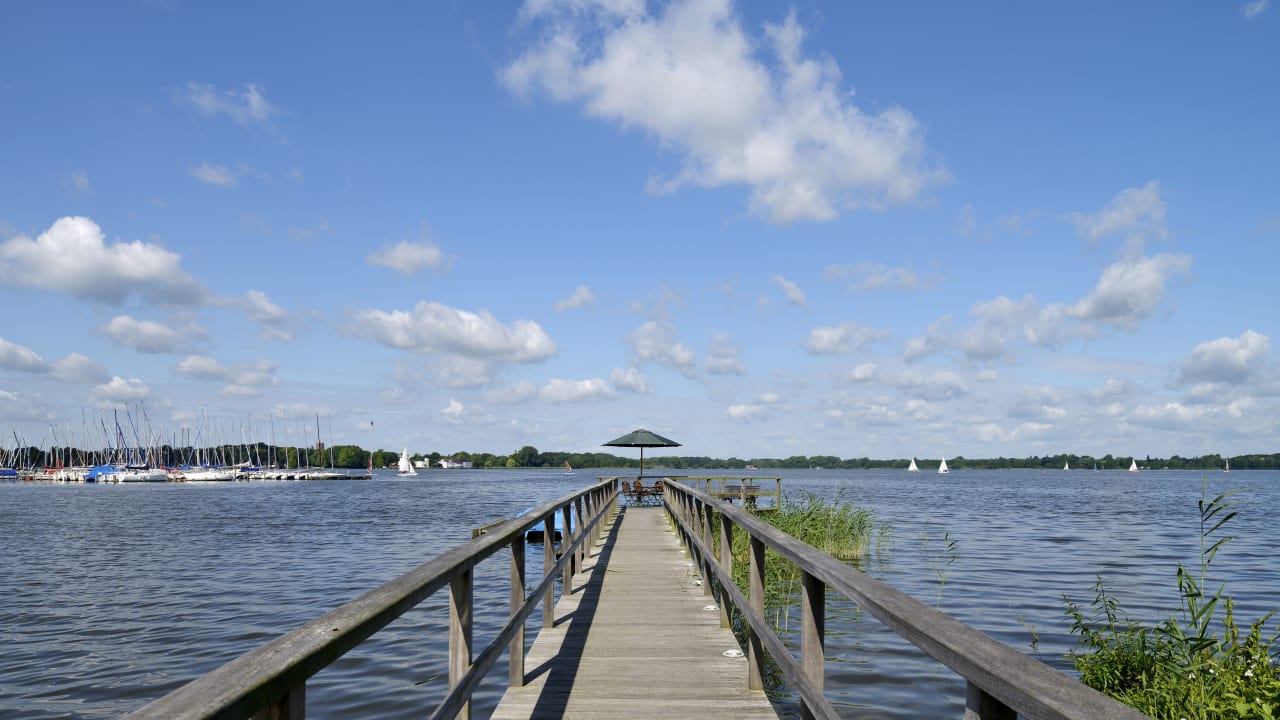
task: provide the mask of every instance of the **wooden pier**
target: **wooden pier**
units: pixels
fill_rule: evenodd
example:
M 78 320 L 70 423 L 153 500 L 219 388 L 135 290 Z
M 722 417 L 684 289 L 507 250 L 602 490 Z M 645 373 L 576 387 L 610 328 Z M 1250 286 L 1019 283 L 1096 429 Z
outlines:
M 526 685 L 510 687 L 492 716 L 493 720 L 520 720 L 570 718 L 777 718 L 764 692 L 748 690 L 748 666 L 731 631 L 721 627 L 719 607 L 705 592 L 702 578 L 668 524 L 666 512 L 660 507 L 624 507 L 605 530 L 605 543 L 592 552 L 555 609 L 555 627 L 542 629 L 525 661 Z

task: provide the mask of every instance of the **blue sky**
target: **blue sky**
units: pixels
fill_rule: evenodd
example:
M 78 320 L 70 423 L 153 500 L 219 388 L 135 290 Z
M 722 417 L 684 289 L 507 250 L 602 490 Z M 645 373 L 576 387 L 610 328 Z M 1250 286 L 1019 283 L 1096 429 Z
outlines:
M 687 454 L 720 456 L 975 457 L 1070 453 L 1156 456 L 1277 451 L 1280 368 L 1273 350 L 1280 236 L 1280 10 L 1268 2 L 1000 4 L 572 0 L 458 4 L 196 3 L 177 1 L 6 3 L 0 17 L 0 430 L 36 445 L 73 435 L 117 408 L 145 407 L 152 433 L 167 438 L 202 423 L 225 440 L 320 431 L 329 442 L 415 451 L 587 450 L 639 426 L 683 441 Z

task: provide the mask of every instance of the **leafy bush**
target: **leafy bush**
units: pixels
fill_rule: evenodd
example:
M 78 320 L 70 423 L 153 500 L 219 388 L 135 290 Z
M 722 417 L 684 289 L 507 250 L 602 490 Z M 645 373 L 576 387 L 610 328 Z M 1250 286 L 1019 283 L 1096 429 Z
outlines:
M 1099 576 L 1088 614 L 1069 598 L 1064 597 L 1065 613 L 1072 620 L 1071 633 L 1078 636 L 1078 647 L 1069 654 L 1083 682 L 1158 720 L 1208 720 L 1213 719 L 1280 720 L 1280 668 L 1277 664 L 1277 635 L 1264 636 L 1264 629 L 1276 611 L 1270 612 L 1251 624 L 1243 642 L 1234 614 L 1234 603 L 1222 583 L 1211 596 L 1205 593 L 1209 570 L 1218 550 L 1235 537 L 1219 533 L 1236 514 L 1230 499 L 1237 489 L 1207 500 L 1207 481 L 1198 504 L 1200 516 L 1200 564 L 1197 574 L 1178 563 L 1177 580 L 1181 603 L 1178 612 L 1151 627 L 1129 619 Z M 1220 635 L 1214 618 L 1219 605 L 1224 609 Z

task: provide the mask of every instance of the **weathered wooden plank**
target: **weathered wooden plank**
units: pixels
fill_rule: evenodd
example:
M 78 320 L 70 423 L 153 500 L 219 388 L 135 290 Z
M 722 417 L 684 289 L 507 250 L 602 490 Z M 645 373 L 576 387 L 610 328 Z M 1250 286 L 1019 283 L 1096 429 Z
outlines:
M 748 690 L 746 658 L 723 655 L 739 648 L 730 631 L 721 627 L 719 609 L 704 595 L 698 568 L 681 549 L 660 508 L 625 508 L 606 531 L 606 544 L 590 555 L 555 609 L 555 627 L 542 629 L 526 659 L 526 686 L 510 688 L 491 717 L 495 720 L 528 720 L 534 718 L 607 718 L 630 717 L 661 718 L 777 718 L 776 713 L 762 692 Z

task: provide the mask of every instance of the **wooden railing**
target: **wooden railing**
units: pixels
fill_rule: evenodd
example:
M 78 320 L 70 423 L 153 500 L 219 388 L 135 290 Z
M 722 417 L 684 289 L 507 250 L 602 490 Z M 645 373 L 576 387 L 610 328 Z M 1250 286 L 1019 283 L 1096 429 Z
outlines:
M 686 485 L 667 482 L 664 501 L 676 527 L 704 575 L 704 593 L 719 593 L 722 625 L 729 626 L 729 604 L 740 612 L 747 625 L 748 685 L 753 689 L 763 689 L 763 653 L 767 651 L 801 700 L 801 716 L 807 718 L 839 718 L 823 694 L 826 592 L 828 588 L 854 603 L 967 681 L 965 720 L 1013 720 L 1019 716 L 1035 720 L 1136 720 L 1148 717 L 880 581 L 874 579 L 762 521 L 750 513 Z M 764 617 L 764 567 L 766 546 L 798 566 L 802 574 L 801 590 L 800 659 L 795 658 Z M 748 535 L 749 592 L 745 596 L 733 580 L 732 542 L 735 529 Z M 719 556 L 712 535 L 715 524 L 719 524 Z
M 313 621 L 242 656 L 156 700 L 128 716 L 135 719 L 260 718 L 267 720 L 299 720 L 305 716 L 305 685 L 310 677 L 445 586 L 449 587 L 449 692 L 430 718 L 470 717 L 470 697 L 503 652 L 509 652 L 509 684 L 524 685 L 524 625 L 540 602 L 543 606 L 544 628 L 553 625 L 554 580 L 559 573 L 567 589 L 574 566 L 580 568 L 591 546 L 598 541 L 606 516 L 617 509 L 616 483 L 604 481 L 547 503 L 433 559 Z M 506 547 L 511 548 L 510 618 L 493 641 L 472 658 L 472 610 L 474 566 Z M 544 574 L 536 587 L 526 595 L 525 535 L 529 528 L 543 521 Z M 559 560 L 553 538 L 557 511 L 563 518 Z

